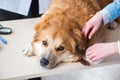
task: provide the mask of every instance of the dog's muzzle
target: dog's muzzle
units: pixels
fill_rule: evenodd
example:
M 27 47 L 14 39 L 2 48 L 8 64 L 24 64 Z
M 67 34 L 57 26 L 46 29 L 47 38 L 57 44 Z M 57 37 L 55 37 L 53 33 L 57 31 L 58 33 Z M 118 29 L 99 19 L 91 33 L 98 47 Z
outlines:
M 51 53 L 50 54 L 46 54 L 41 57 L 40 60 L 40 66 L 42 66 L 44 68 L 48 68 L 49 69 L 53 68 L 58 64 L 57 60 L 57 56 L 56 56 Z
M 49 60 L 45 58 L 41 58 L 40 63 L 41 66 L 44 67 L 48 66 L 49 62 Z

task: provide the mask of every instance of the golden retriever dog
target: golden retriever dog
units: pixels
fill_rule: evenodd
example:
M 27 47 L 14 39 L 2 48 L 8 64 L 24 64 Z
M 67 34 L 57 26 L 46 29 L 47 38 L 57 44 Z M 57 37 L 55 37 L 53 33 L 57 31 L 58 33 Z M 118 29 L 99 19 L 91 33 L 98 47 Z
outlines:
M 52 0 L 51 4 L 49 7 L 48 11 L 43 15 L 42 16 L 39 23 L 35 26 L 35 35 L 33 40 L 31 43 L 32 48 L 30 52 L 25 54 L 29 56 L 35 55 L 39 57 L 40 59 L 40 65 L 45 68 L 49 68 L 47 69 L 53 68 L 58 64 L 62 62 L 80 62 L 84 65 L 90 65 L 89 62 L 85 60 L 83 55 L 81 54 L 85 54 L 85 50 L 90 46 L 97 42 L 102 42 L 105 40 L 106 32 L 106 27 L 101 27 L 90 40 L 86 39 L 85 38 L 82 34 L 82 31 L 83 27 L 90 18 L 95 15 L 96 12 L 100 10 L 109 3 L 113 1 L 111 0 Z

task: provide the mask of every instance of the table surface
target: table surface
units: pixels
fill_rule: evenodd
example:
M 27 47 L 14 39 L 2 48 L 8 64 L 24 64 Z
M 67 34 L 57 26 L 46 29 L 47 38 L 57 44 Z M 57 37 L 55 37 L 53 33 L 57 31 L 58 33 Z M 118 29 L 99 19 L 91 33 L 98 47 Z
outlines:
M 24 55 L 23 55 L 22 51 L 25 47 L 29 45 L 33 37 L 34 30 L 33 29 L 37 22 L 39 22 L 40 18 L 34 18 L 30 19 L 17 20 L 9 21 L 4 21 L 0 22 L 3 26 L 9 27 L 13 29 L 13 33 L 9 35 L 0 35 L 3 37 L 8 41 L 8 44 L 4 45 L 3 44 L 0 48 L 0 80 L 7 79 L 12 80 L 25 79 L 34 77 L 45 76 L 56 74 L 57 74 L 70 71 L 77 70 L 82 70 L 91 68 L 95 68 L 100 67 L 109 66 L 117 64 L 120 64 L 120 56 L 116 55 L 109 57 L 105 59 L 104 60 L 104 61 L 96 65 L 92 65 L 88 67 L 84 66 L 79 63 L 64 63 L 57 66 L 56 68 L 48 70 L 44 69 L 41 67 L 40 66 L 37 58 L 35 57 L 27 57 Z M 118 29 L 113 30 L 109 30 L 110 35 L 109 35 L 107 39 L 108 42 L 120 40 L 120 27 L 116 28 Z

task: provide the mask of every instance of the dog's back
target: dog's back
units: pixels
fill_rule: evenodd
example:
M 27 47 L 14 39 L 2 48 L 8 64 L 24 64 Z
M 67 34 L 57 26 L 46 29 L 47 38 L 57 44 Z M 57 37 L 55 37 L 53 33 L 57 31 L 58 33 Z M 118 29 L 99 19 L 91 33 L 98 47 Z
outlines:
M 88 19 L 89 19 L 93 16 L 94 16 L 95 13 L 100 10 L 108 4 L 114 0 L 53 0 L 50 6 L 48 12 L 47 10 L 48 14 L 50 12 L 52 14 L 56 14 L 63 13 L 65 16 L 64 17 L 66 16 L 70 18 L 75 20 L 76 21 L 82 26 L 84 26 L 84 25 Z

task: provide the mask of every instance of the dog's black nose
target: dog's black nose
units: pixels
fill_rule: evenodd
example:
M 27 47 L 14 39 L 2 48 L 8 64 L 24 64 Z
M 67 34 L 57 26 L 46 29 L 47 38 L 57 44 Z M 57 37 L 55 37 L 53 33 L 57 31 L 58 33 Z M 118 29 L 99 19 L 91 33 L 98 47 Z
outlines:
M 40 65 L 44 67 L 46 67 L 49 63 L 48 59 L 42 58 L 40 61 Z

